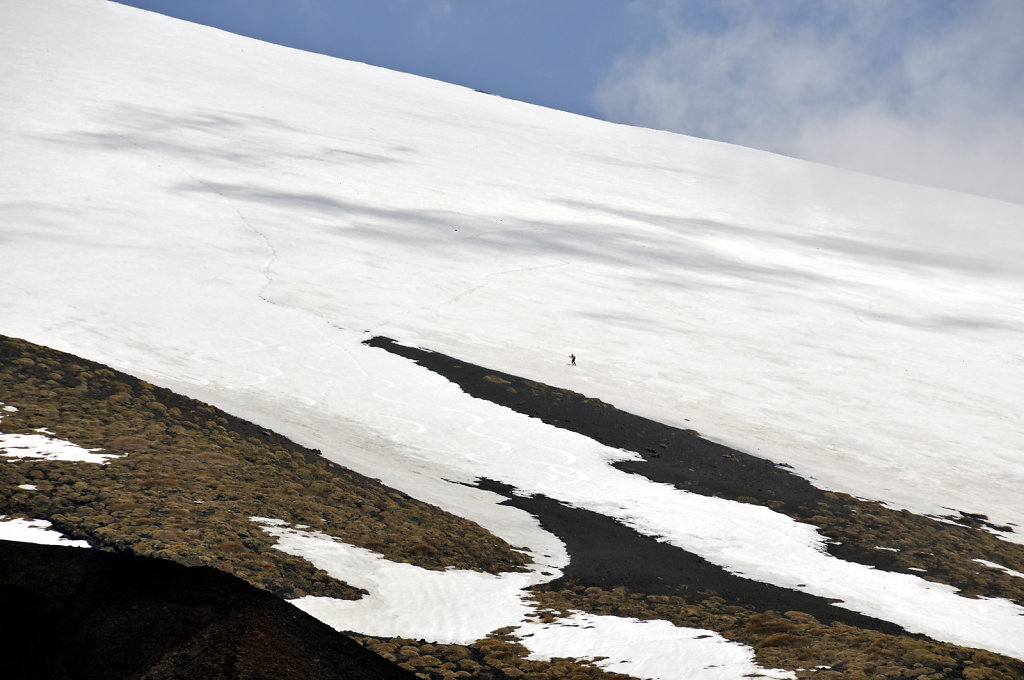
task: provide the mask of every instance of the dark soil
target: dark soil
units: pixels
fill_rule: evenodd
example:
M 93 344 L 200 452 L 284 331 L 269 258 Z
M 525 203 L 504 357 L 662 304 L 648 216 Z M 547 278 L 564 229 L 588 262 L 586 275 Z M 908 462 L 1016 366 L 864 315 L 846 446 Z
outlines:
M 413 676 L 286 602 L 215 569 L 206 567 L 187 567 L 163 560 L 112 554 L 94 550 L 0 541 L 0 655 L 5 679 L 44 678 L 51 680 L 133 679 L 160 680 L 191 678 L 210 680 L 286 679 L 307 680 L 412 680 Z

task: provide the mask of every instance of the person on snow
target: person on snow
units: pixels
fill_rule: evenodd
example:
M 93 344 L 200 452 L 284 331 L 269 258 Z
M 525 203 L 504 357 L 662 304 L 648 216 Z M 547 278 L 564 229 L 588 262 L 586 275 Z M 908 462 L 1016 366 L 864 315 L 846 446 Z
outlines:
M 570 354 L 570 361 L 571 365 L 575 366 L 576 364 L 576 359 L 575 354 Z

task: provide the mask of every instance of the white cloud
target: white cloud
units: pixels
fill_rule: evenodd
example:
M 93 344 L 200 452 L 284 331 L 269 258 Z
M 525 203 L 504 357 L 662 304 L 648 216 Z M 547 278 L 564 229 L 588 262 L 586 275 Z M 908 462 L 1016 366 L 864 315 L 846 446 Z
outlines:
M 428 10 L 430 14 L 438 18 L 444 19 L 449 17 L 453 10 L 453 6 L 450 0 L 435 0 L 429 4 Z
M 1024 4 L 1010 0 L 985 0 L 973 3 L 883 2 L 832 3 L 804 2 L 723 3 L 710 10 L 701 1 L 647 1 L 634 3 L 635 10 L 656 18 L 664 29 L 661 40 L 620 58 L 594 96 L 600 112 L 612 119 L 736 143 L 895 178 L 972 192 L 1024 203 L 1024 42 Z

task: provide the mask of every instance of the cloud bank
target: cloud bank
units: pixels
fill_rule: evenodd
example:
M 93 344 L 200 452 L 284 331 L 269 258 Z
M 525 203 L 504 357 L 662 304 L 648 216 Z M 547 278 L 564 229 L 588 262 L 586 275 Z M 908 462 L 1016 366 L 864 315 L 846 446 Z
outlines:
M 659 40 L 621 55 L 593 96 L 596 108 L 608 119 L 725 141 L 907 181 L 942 187 L 1024 203 L 1024 40 L 1024 4 L 1013 0 L 981 0 L 969 3 L 924 0 L 839 2 L 810 0 L 758 2 L 686 0 L 637 0 L 631 8 L 662 27 Z

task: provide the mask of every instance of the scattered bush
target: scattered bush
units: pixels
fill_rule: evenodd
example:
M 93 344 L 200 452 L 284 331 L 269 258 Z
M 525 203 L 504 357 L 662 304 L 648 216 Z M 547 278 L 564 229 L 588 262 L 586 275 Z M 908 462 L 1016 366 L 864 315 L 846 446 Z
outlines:
M 758 642 L 756 646 L 758 649 L 770 647 L 803 647 L 811 643 L 807 638 L 800 636 L 787 633 L 776 633 L 765 638 Z

